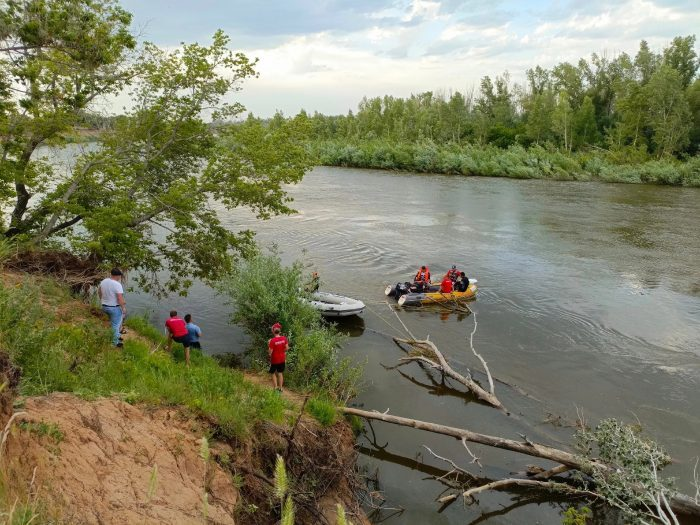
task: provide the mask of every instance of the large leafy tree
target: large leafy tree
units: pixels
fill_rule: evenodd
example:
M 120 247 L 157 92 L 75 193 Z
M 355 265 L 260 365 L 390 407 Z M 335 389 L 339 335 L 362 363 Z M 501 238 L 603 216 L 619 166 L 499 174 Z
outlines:
M 244 79 L 255 76 L 255 63 L 243 54 L 230 51 L 228 37 L 217 31 L 210 45 L 190 44 L 168 52 L 146 43 L 137 60 L 128 61 L 127 53 L 135 44 L 127 29 L 130 16 L 108 0 L 59 0 L 51 2 L 17 0 L 5 4 L 1 17 L 11 23 L 3 36 L 6 64 L 12 78 L 26 79 L 20 96 L 15 95 L 16 80 L 0 102 L 9 108 L 3 112 L 1 194 L 13 210 L 4 236 L 33 245 L 60 245 L 110 264 L 120 264 L 135 270 L 140 285 L 155 292 L 186 290 L 193 278 L 212 280 L 228 269 L 237 255 L 253 249 L 252 232 L 231 232 L 221 221 L 220 213 L 243 205 L 262 218 L 291 211 L 282 185 L 299 181 L 311 163 L 303 144 L 309 125 L 308 119 L 300 117 L 272 126 L 254 118 L 237 125 L 214 125 L 233 120 L 245 110 L 240 104 L 229 100 Z M 61 142 L 63 133 L 69 130 L 96 96 L 121 91 L 128 82 L 130 101 L 124 115 L 116 119 L 113 128 L 101 135 L 99 146 L 78 157 L 68 174 L 55 173 L 50 165 L 39 160 L 34 152 L 41 144 Z M 73 16 L 82 19 L 81 34 L 95 34 L 85 42 L 68 30 Z M 162 284 L 157 278 L 167 269 L 171 278 Z M 41 26 L 27 33 L 27 23 L 33 28 L 37 19 Z M 14 66 L 17 53 L 26 59 Z M 39 32 L 41 41 L 27 37 Z M 0 76 L 0 94 L 4 84 Z
M 676 69 L 664 64 L 653 75 L 644 89 L 649 109 L 649 124 L 653 131 L 653 138 L 658 156 L 670 155 L 682 149 L 688 144 L 691 125 L 691 112 L 683 88 L 683 79 Z
M 81 111 L 97 97 L 119 91 L 130 77 L 131 72 L 125 65 L 128 51 L 134 48 L 135 42 L 128 29 L 132 16 L 110 1 L 76 0 L 7 0 L 0 3 L 0 120 L 0 196 L 13 200 L 6 236 L 21 234 L 31 229 L 26 217 L 32 194 L 43 190 L 52 177 L 51 168 L 32 158 L 36 149 L 47 142 L 57 143 L 75 123 Z

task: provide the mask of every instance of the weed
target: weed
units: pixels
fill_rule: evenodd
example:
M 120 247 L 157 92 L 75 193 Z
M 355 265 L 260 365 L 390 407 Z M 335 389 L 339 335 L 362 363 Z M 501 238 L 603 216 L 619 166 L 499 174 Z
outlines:
M 56 423 L 48 423 L 43 420 L 39 422 L 23 421 L 18 424 L 19 428 L 40 437 L 47 437 L 52 440 L 56 444 L 60 444 L 64 439 L 64 435 Z
M 158 480 L 158 468 L 157 464 L 154 464 L 149 478 L 149 484 L 147 494 L 147 501 L 150 502 L 155 495 L 157 490 Z

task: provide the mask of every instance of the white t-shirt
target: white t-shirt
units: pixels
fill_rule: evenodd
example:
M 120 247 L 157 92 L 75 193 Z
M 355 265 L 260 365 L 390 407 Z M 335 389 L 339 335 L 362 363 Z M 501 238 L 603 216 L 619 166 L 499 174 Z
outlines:
M 102 296 L 101 300 L 101 304 L 109 306 L 118 306 L 119 304 L 117 294 L 123 294 L 123 288 L 121 283 L 111 278 L 105 278 L 100 284 L 100 288 Z

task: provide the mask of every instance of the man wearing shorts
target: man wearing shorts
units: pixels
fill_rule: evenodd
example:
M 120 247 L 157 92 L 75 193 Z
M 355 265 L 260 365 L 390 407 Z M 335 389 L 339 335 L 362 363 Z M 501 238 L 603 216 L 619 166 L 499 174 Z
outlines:
M 170 313 L 170 318 L 164 323 L 168 331 L 168 352 L 171 352 L 172 348 L 172 342 L 174 341 L 183 345 L 185 354 L 185 360 L 188 367 L 190 364 L 190 353 L 189 348 L 190 346 L 187 327 L 185 321 L 181 318 L 177 316 L 177 311 L 173 310 Z
M 270 364 L 269 373 L 272 374 L 273 384 L 276 391 L 281 393 L 283 385 L 283 373 L 285 369 L 286 353 L 288 349 L 288 341 L 286 337 L 281 334 L 281 327 L 280 323 L 275 323 L 272 327 L 273 336 L 268 342 L 268 353 L 270 360 Z

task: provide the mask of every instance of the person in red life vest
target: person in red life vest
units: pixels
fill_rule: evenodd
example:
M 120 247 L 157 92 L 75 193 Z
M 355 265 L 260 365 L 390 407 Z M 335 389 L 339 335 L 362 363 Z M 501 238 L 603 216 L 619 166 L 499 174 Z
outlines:
M 458 271 L 456 265 L 452 265 L 451 269 L 447 271 L 446 276 L 447 277 L 454 283 L 457 279 L 457 278 L 460 274 L 460 273 L 459 269 Z
M 446 274 L 441 283 L 441 285 L 440 289 L 441 293 L 452 293 L 453 291 L 453 284 L 451 279 Z
M 414 284 L 416 285 L 418 292 L 429 288 L 430 284 L 430 272 L 427 266 L 423 265 L 417 272 L 414 278 Z
M 281 335 L 281 323 L 275 323 L 272 327 L 273 336 L 268 342 L 268 353 L 270 360 L 270 364 L 269 373 L 272 374 L 273 386 L 277 392 L 282 392 L 283 383 L 284 383 L 283 373 L 285 369 L 286 353 L 289 347 L 288 340 L 285 336 Z
M 170 353 L 172 349 L 172 341 L 183 344 L 185 355 L 185 360 L 188 367 L 190 364 L 190 343 L 188 335 L 187 323 L 181 318 L 177 316 L 177 311 L 171 310 L 169 319 L 164 323 L 168 331 L 168 342 L 167 351 Z

